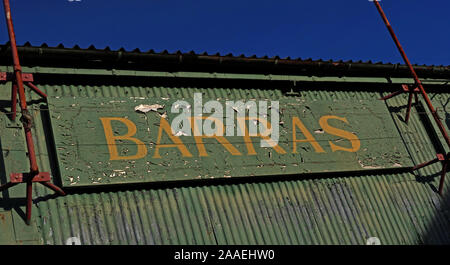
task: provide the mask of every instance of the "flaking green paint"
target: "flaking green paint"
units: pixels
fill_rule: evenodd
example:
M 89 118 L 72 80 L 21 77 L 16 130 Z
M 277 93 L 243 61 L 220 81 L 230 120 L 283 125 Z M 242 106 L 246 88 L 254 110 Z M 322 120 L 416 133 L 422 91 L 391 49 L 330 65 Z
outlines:
M 349 101 L 341 100 L 309 102 L 298 98 L 280 100 L 280 112 L 278 150 L 268 147 L 260 147 L 261 138 L 253 136 L 250 140 L 256 154 L 251 154 L 246 137 L 225 135 L 221 138 L 237 150 L 237 154 L 232 154 L 215 139 L 202 139 L 206 152 L 201 154 L 193 136 L 180 136 L 181 145 L 188 150 L 183 153 L 176 147 L 158 149 L 158 145 L 173 144 L 166 132 L 160 131 L 161 122 L 166 120 L 169 125 L 178 114 L 170 111 L 176 99 L 162 98 L 98 98 L 48 97 L 49 109 L 57 156 L 63 185 L 67 187 L 127 183 L 158 182 L 182 180 L 195 180 L 219 178 L 250 177 L 312 173 L 341 172 L 375 170 L 393 168 L 398 169 L 412 166 L 411 160 L 383 102 L 370 100 Z M 338 117 L 348 122 L 334 118 L 328 121 L 329 125 L 354 135 L 358 143 L 357 150 L 332 150 L 331 144 L 348 149 L 353 146 L 349 139 L 337 136 L 319 125 L 319 119 L 326 116 Z M 132 124 L 127 126 L 121 121 L 111 121 L 111 132 L 117 136 L 126 135 L 131 129 L 131 125 L 136 127 L 137 132 L 129 137 L 134 140 L 113 140 L 108 143 L 101 119 L 115 119 L 117 117 Z M 304 140 L 305 136 L 299 127 L 293 125 L 294 118 L 302 123 L 314 142 L 294 142 L 293 131 L 297 140 Z M 142 104 L 161 105 L 161 110 L 144 113 L 135 111 L 135 107 Z M 116 149 L 120 159 L 115 159 L 109 149 L 110 145 Z M 137 158 L 129 158 L 138 154 L 138 147 L 146 152 Z M 225 100 L 237 100 L 235 97 L 221 100 L 225 104 Z M 161 143 L 157 142 L 161 134 Z M 382 151 L 378 146 L 384 146 Z

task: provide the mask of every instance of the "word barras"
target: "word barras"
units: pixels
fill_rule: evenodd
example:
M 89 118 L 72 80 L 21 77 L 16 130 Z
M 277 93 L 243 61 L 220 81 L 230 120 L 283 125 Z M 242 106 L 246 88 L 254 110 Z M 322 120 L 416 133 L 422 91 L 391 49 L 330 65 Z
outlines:
M 191 98 L 181 100 L 190 101 L 192 113 L 184 118 L 183 127 L 190 128 L 190 133 L 180 130 L 180 126 L 173 120 L 180 117 L 181 112 L 172 112 L 170 108 L 180 103 L 179 99 L 163 98 L 111 98 L 107 99 L 85 98 L 55 98 L 48 100 L 57 156 L 65 186 L 78 186 L 187 180 L 238 177 L 252 177 L 350 171 L 406 168 L 412 165 L 412 161 L 395 126 L 390 113 L 383 102 L 370 100 L 312 100 L 297 98 L 281 98 L 278 110 L 268 99 L 265 106 L 256 100 L 258 115 L 252 115 L 246 105 L 254 105 L 246 101 L 242 110 L 234 105 L 234 136 L 226 132 L 226 126 L 230 124 L 226 119 L 233 116 L 213 116 L 205 106 L 201 116 L 196 116 Z M 229 100 L 225 98 L 216 98 L 225 111 Z M 273 137 L 277 123 L 279 128 L 279 138 Z M 250 131 L 252 125 L 259 129 L 255 132 Z M 202 126 L 203 133 L 195 133 Z M 278 112 L 279 120 L 272 117 Z M 214 126 L 209 133 L 205 128 Z M 258 108 L 266 108 L 265 113 Z
M 203 157 L 208 156 L 203 139 L 214 139 L 221 145 L 231 154 L 236 156 L 247 155 L 256 155 L 257 153 L 251 138 L 256 137 L 260 138 L 264 141 L 279 154 L 298 153 L 297 145 L 301 143 L 311 145 L 316 153 L 327 153 L 327 152 L 298 116 L 293 116 L 290 120 L 292 127 L 290 134 L 292 138 L 289 142 L 292 146 L 281 145 L 269 137 L 267 133 L 251 134 L 247 130 L 245 122 L 238 120 L 238 125 L 244 133 L 241 137 L 246 146 L 246 150 L 239 150 L 228 140 L 229 136 L 210 135 L 184 136 L 177 136 L 172 129 L 168 120 L 161 116 L 158 128 L 155 150 L 151 157 L 158 159 L 161 158 L 160 149 L 173 148 L 178 149 L 183 157 L 194 157 L 182 139 L 193 138 L 198 152 L 198 156 Z M 136 136 L 138 129 L 135 123 L 129 119 L 121 117 L 99 117 L 103 126 L 105 138 L 109 152 L 110 160 L 128 160 L 144 158 L 148 153 L 147 144 Z M 319 118 L 318 122 L 321 128 L 321 134 L 327 134 L 339 137 L 339 141 L 328 141 L 331 151 L 357 152 L 361 148 L 361 143 L 357 135 L 353 133 L 330 125 L 329 123 L 332 119 L 342 123 L 349 124 L 348 120 L 344 117 L 332 115 L 324 115 Z M 118 147 L 118 142 L 123 142 L 125 141 L 129 142 L 137 146 L 137 150 L 135 154 L 124 156 L 119 154 Z M 121 135 L 115 135 L 114 130 L 115 123 L 119 123 L 126 126 L 127 132 Z M 270 129 L 271 125 L 268 121 L 257 117 L 258 121 Z M 162 143 L 161 140 L 164 135 L 168 136 L 172 143 Z M 196 126 L 194 122 L 195 118 L 191 118 L 192 130 L 196 131 Z M 202 120 L 207 120 L 211 117 L 201 117 Z M 246 117 L 245 120 L 254 120 Z M 221 122 L 216 121 L 216 125 Z
M 225 136 L 235 136 L 235 128 L 237 129 L 236 136 L 244 136 L 247 134 L 251 136 L 256 136 L 259 128 L 259 134 L 263 136 L 270 135 L 271 141 L 261 141 L 261 147 L 270 147 L 277 143 L 279 138 L 279 125 L 280 113 L 278 101 L 270 101 L 270 108 L 267 100 L 262 100 L 258 101 L 252 100 L 245 102 L 241 100 L 233 101 L 227 100 L 224 107 L 221 101 L 215 100 L 209 100 L 203 104 L 202 93 L 194 93 L 193 114 L 191 110 L 192 106 L 189 102 L 182 100 L 178 100 L 172 104 L 171 110 L 172 114 L 182 112 L 174 118 L 171 125 L 174 133 L 186 136 L 191 136 L 191 130 L 194 136 L 200 136 L 204 134 L 208 136 L 214 135 L 219 136 L 224 136 L 224 120 L 225 122 Z M 237 121 L 241 123 L 247 120 L 252 120 L 247 129 L 244 125 L 235 126 L 235 112 Z M 266 121 L 269 108 L 272 115 L 270 115 L 272 124 L 268 125 Z M 207 119 L 203 122 L 203 114 L 210 114 Z M 195 127 L 192 131 L 192 125 Z

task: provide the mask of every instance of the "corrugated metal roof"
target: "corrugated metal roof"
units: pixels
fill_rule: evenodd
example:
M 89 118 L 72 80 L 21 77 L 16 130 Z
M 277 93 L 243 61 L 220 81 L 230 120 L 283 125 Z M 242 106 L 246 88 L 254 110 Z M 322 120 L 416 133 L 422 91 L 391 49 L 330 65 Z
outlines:
M 304 178 L 300 176 L 289 179 L 275 180 L 254 179 L 238 183 L 231 182 L 184 184 L 166 186 L 126 188 L 122 190 L 76 190 L 64 197 L 55 197 L 46 189 L 36 185 L 34 197 L 35 232 L 39 233 L 38 238 L 24 243 L 62 244 L 79 241 L 83 244 L 365 244 L 368 237 L 378 237 L 382 244 L 450 244 L 450 221 L 449 179 L 446 180 L 445 199 L 441 198 L 432 187 L 436 187 L 438 180 L 435 176 L 440 167 L 436 165 L 422 170 L 417 177 L 409 173 L 343 176 L 330 175 L 318 179 Z M 256 98 L 278 98 L 287 97 L 280 88 L 271 90 L 230 88 L 151 87 L 97 86 L 81 86 L 68 84 L 38 84 L 51 97 L 82 97 L 125 96 L 149 96 L 173 97 L 192 96 L 194 92 L 207 92 L 217 96 L 230 93 L 238 98 L 247 93 Z M 435 151 L 423 122 L 417 113 L 413 113 L 409 127 L 397 122 L 401 131 L 405 130 L 405 141 L 415 162 L 422 162 L 434 157 Z M 304 88 L 298 96 L 309 100 L 320 99 L 367 99 L 378 100 L 380 92 L 367 91 L 363 88 L 349 91 L 313 89 Z M 41 170 L 55 170 L 50 164 L 45 141 L 37 141 Z M 387 103 L 393 108 L 406 104 L 405 98 L 397 97 Z M 36 123 L 35 137 L 42 140 L 45 130 L 41 123 Z M 12 191 L 13 196 L 23 196 L 24 192 L 18 189 Z M 396 112 L 402 113 L 402 108 L 392 112 L 394 120 L 398 120 Z M 442 93 L 433 97 L 448 99 L 448 94 Z M 14 215 L 14 222 L 21 223 L 21 219 Z
M 295 58 L 287 57 L 282 58 L 278 56 L 274 56 L 270 57 L 266 55 L 261 56 L 240 54 L 241 55 L 233 54 L 234 53 L 220 54 L 219 52 L 215 53 L 201 52 L 196 52 L 193 50 L 187 52 L 179 50 L 171 52 L 167 51 L 169 50 L 155 51 L 154 49 L 150 49 L 146 51 L 142 51 L 138 48 L 126 50 L 123 46 L 115 51 L 130 52 L 139 53 L 158 54 L 175 55 L 186 54 L 195 55 L 210 56 L 231 57 L 242 58 L 265 59 L 279 59 L 316 62 L 341 63 L 353 63 L 376 64 L 393 65 L 395 64 L 400 65 L 400 63 L 384 62 L 380 61 L 376 62 L 372 62 L 372 60 L 363 61 L 361 60 L 353 61 L 355 60 L 343 60 L 321 59 L 303 58 L 299 57 Z M 107 51 L 113 51 L 109 46 L 102 48 L 96 48 L 93 44 L 86 48 L 81 48 L 78 44 L 71 47 L 66 47 L 62 42 L 55 46 L 50 46 L 45 43 L 40 44 L 39 46 L 33 45 L 29 42 L 25 42 L 21 47 L 29 47 L 52 48 L 82 50 Z M 421 66 L 438 67 L 445 67 L 443 65 L 429 65 L 423 64 Z M 8 46 L 10 42 L 8 42 L 3 45 Z M 420 66 L 419 64 L 413 64 L 413 66 Z M 446 67 L 450 67 L 448 64 Z
M 169 71 L 186 70 L 197 71 L 201 69 L 213 72 L 242 72 L 246 71 L 264 73 L 292 73 L 308 75 L 365 76 L 394 76 L 411 77 L 407 65 L 368 61 L 338 60 L 329 60 L 306 58 L 307 59 L 273 56 L 274 57 L 250 55 L 216 54 L 177 51 L 171 52 L 166 50 L 158 51 L 151 49 L 145 52 L 138 49 L 128 50 L 121 48 L 117 50 L 112 50 L 108 47 L 101 49 L 97 48 L 93 45 L 83 49 L 76 45 L 69 49 L 62 44 L 50 48 L 45 42 L 39 46 L 34 46 L 27 42 L 22 46 L 18 47 L 22 65 L 37 65 L 51 64 L 55 66 L 76 67 L 76 64 L 87 64 L 91 67 L 124 68 L 159 68 Z M 421 78 L 443 77 L 448 78 L 450 74 L 450 66 L 420 65 L 414 64 L 414 68 Z M 0 45 L 0 58 L 4 58 L 4 63 L 9 64 L 10 57 L 9 44 Z

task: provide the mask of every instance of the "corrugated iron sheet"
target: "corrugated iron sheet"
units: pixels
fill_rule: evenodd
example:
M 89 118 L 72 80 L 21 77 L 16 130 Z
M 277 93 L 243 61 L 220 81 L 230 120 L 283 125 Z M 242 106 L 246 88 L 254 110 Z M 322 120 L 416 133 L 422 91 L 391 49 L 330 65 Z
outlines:
M 314 60 L 313 58 L 290 58 L 292 57 L 281 58 L 277 56 L 270 57 L 266 55 L 259 56 L 255 55 L 235 54 L 230 53 L 226 54 L 201 52 L 195 52 L 194 50 L 188 51 L 184 51 L 178 50 L 170 52 L 168 50 L 156 51 L 154 49 L 150 49 L 146 51 L 142 51 L 138 48 L 127 50 L 122 47 L 116 51 L 127 52 L 141 53 L 154 54 L 169 55 L 182 54 L 186 54 L 208 56 L 215 56 L 243 58 L 260 59 L 280 59 L 317 62 L 340 63 L 359 63 L 370 64 L 401 65 L 396 63 L 388 62 L 372 62 L 371 60 L 365 61 L 360 60 L 356 61 L 352 60 L 346 60 L 318 59 Z M 25 43 L 19 47 L 29 47 L 50 48 L 54 48 L 72 50 L 81 50 L 104 51 L 113 51 L 109 46 L 102 48 L 96 47 L 93 45 L 88 46 L 90 47 L 81 48 L 78 44 L 71 47 L 67 47 L 62 42 L 55 46 L 50 46 L 46 43 L 41 43 L 38 47 L 37 45 L 33 45 L 29 42 L 25 42 Z M 423 64 L 422 66 L 431 67 L 439 67 L 436 65 L 427 65 Z M 9 46 L 9 42 L 6 43 L 1 46 L 5 47 Z M 421 65 L 415 64 L 412 66 L 419 66 Z M 450 67 L 450 66 L 445 66 L 446 68 Z M 444 67 L 441 64 L 440 67 Z
M 367 238 L 376 236 L 385 244 L 448 243 L 448 216 L 439 211 L 439 199 L 429 195 L 424 187 L 413 187 L 411 179 L 405 181 L 405 175 L 397 176 L 378 176 L 334 178 L 319 181 L 309 180 L 285 181 L 269 183 L 253 183 L 234 185 L 218 185 L 198 187 L 189 187 L 71 195 L 40 203 L 39 211 L 42 216 L 42 238 L 46 244 L 63 244 L 71 237 L 78 237 L 82 244 L 343 244 L 365 244 Z
M 418 176 L 408 173 L 350 176 L 329 176 L 318 179 L 304 179 L 300 176 L 276 181 L 260 179 L 239 183 L 227 183 L 183 184 L 167 187 L 140 187 L 121 190 L 103 190 L 78 191 L 63 197 L 55 197 L 44 188 L 36 185 L 34 217 L 40 240 L 23 242 L 50 244 L 80 243 L 85 244 L 365 244 L 368 237 L 378 237 L 382 244 L 450 244 L 450 214 L 449 179 L 447 177 L 443 199 L 436 193 L 435 188 L 438 184 L 439 164 L 423 169 Z M 125 96 L 174 97 L 190 97 L 195 92 L 204 92 L 211 96 L 232 95 L 238 98 L 278 98 L 287 97 L 281 89 L 200 88 L 190 87 L 133 87 L 56 84 L 52 85 L 38 84 L 51 97 L 118 97 Z M 400 130 L 415 162 L 422 162 L 434 158 L 436 152 L 420 117 L 414 112 L 407 127 L 398 121 L 397 112 L 403 115 L 406 99 L 401 96 L 390 100 L 387 104 L 392 108 L 392 115 Z M 368 91 L 363 87 L 355 91 L 344 89 L 308 90 L 306 86 L 298 96 L 308 99 L 378 99 L 381 93 Z M 46 141 L 37 141 L 41 170 L 51 170 Z M 42 140 L 46 129 L 38 123 L 35 130 L 35 137 Z M 448 98 L 449 94 L 439 94 L 440 97 Z
M 218 53 L 214 54 L 179 51 L 153 51 L 155 50 L 141 51 L 139 49 L 129 50 L 122 48 L 113 51 L 108 47 L 100 49 L 92 45 L 86 48 L 81 48 L 77 45 L 70 48 L 60 44 L 55 47 L 50 47 L 45 43 L 35 47 L 28 42 L 18 48 L 22 65 L 35 65 L 37 60 L 41 66 L 49 65 L 66 67 L 69 61 L 71 65 L 89 65 L 93 68 L 109 68 L 113 65 L 116 69 L 125 68 L 143 69 L 144 64 L 147 70 L 161 68 L 165 71 L 179 71 L 185 66 L 190 69 L 195 68 L 213 72 L 241 72 L 246 71 L 264 73 L 280 72 L 284 74 L 291 72 L 295 74 L 314 75 L 333 75 L 341 76 L 349 74 L 355 76 L 402 76 L 410 77 L 409 71 L 406 65 L 389 63 L 366 61 L 339 60 L 307 59 L 275 56 L 271 57 L 267 56 L 222 54 Z M 419 65 L 415 64 L 414 68 L 421 77 L 440 77 L 448 78 L 450 71 L 450 66 Z M 6 63 L 10 61 L 10 47 L 8 43 L 0 46 L 0 56 Z

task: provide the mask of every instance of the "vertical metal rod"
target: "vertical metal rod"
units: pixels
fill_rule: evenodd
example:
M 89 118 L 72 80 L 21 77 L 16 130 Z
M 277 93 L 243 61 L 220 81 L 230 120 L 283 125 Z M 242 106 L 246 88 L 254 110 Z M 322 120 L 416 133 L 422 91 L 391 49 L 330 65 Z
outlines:
M 14 72 L 15 78 L 12 91 L 13 92 L 12 99 L 13 109 L 17 103 L 13 100 L 16 99 L 16 92 L 18 88 L 20 106 L 22 115 L 21 119 L 24 128 L 28 153 L 28 157 L 30 162 L 30 178 L 26 180 L 26 222 L 29 226 L 31 220 L 32 206 L 32 176 L 40 171 L 37 164 L 35 150 L 31 130 L 32 118 L 27 109 L 26 99 L 22 75 L 22 70 L 20 65 L 12 19 L 9 0 L 3 0 L 5 14 L 9 37 L 10 39 L 11 50 L 13 59 Z
M 5 14 L 8 31 L 9 37 L 10 38 L 11 50 L 13 58 L 13 62 L 14 72 L 17 84 L 19 86 L 19 90 L 23 89 L 23 82 L 21 73 L 22 73 L 17 50 L 15 34 L 14 32 L 12 20 L 10 7 L 9 0 L 3 0 Z
M 35 173 L 39 172 L 39 170 L 36 159 L 33 140 L 32 138 L 30 124 L 29 124 L 31 116 L 28 113 L 26 100 L 24 86 L 22 78 L 22 70 L 20 65 L 16 43 L 16 40 L 12 20 L 11 11 L 10 7 L 9 0 L 3 0 L 5 14 L 9 37 L 10 38 L 11 50 L 13 58 L 15 81 L 18 88 L 20 104 L 22 114 L 24 126 L 25 133 L 26 137 L 27 147 L 30 164 L 30 169 L 31 173 Z M 28 124 L 25 123 L 28 119 Z
M 431 102 L 417 75 L 400 43 L 393 30 L 387 18 L 378 1 L 374 0 L 374 3 L 384 22 L 388 30 L 398 49 L 403 59 L 407 65 L 415 81 L 417 86 L 419 87 L 420 91 L 423 96 L 428 107 L 432 114 L 432 115 L 448 146 L 450 149 L 450 139 Z

